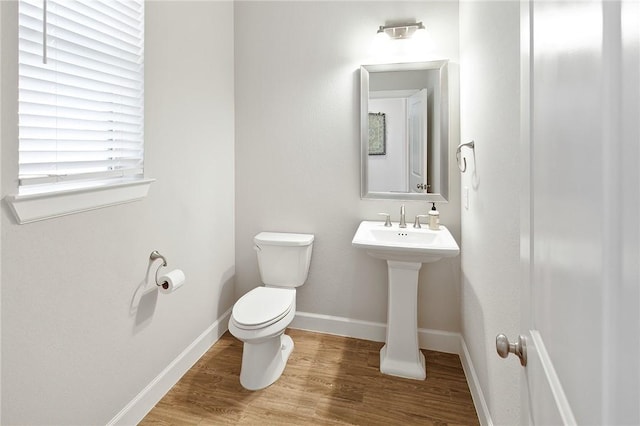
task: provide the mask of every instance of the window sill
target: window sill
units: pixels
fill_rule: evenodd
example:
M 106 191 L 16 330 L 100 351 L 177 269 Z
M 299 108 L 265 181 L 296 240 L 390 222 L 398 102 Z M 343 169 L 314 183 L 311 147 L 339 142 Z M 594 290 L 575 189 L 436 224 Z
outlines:
M 5 200 L 11 208 L 19 224 L 24 224 L 58 217 L 92 210 L 140 200 L 146 197 L 151 184 L 156 179 L 142 179 L 138 180 L 116 183 L 97 187 L 24 195 L 7 195 Z

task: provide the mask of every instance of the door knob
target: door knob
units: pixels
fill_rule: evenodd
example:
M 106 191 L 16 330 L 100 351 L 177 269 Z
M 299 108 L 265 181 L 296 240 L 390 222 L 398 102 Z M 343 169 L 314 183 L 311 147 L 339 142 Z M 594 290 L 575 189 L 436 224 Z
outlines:
M 522 366 L 527 366 L 527 360 L 526 345 L 525 338 L 521 335 L 519 335 L 516 343 L 510 343 L 507 337 L 503 334 L 496 335 L 496 349 L 499 356 L 503 358 L 507 358 L 510 352 L 519 357 Z

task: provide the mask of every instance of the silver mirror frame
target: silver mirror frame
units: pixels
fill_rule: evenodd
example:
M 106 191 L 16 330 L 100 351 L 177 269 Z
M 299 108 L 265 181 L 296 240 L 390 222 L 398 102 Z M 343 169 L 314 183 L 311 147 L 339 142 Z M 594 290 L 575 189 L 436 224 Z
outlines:
M 440 60 L 424 62 L 365 65 L 360 66 L 361 124 L 361 199 L 379 199 L 416 200 L 434 202 L 448 202 L 449 192 L 449 154 L 450 150 L 449 143 L 449 102 L 448 79 L 448 60 Z M 440 106 L 439 135 L 440 153 L 440 163 L 441 167 L 440 178 L 441 184 L 439 193 L 411 193 L 389 192 L 370 192 L 368 186 L 368 122 L 369 100 L 369 72 L 376 72 L 430 70 L 439 69 Z

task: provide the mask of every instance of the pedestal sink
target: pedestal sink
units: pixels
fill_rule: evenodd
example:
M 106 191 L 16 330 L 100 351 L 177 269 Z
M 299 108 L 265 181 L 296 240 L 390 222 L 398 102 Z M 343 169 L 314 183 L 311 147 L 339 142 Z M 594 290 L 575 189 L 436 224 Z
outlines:
M 459 255 L 459 247 L 447 228 L 441 225 L 439 230 L 430 230 L 425 227 L 417 229 L 410 225 L 406 228 L 399 228 L 398 224 L 394 224 L 390 227 L 385 227 L 383 222 L 363 221 L 359 226 L 352 241 L 354 247 L 365 250 L 370 256 L 387 261 L 389 286 L 388 299 L 388 314 L 385 346 L 380 350 L 380 369 L 382 373 L 402 377 L 422 380 L 426 378 L 425 359 L 418 346 L 417 323 L 417 291 L 419 271 L 423 263 L 434 262 L 446 257 L 453 257 Z

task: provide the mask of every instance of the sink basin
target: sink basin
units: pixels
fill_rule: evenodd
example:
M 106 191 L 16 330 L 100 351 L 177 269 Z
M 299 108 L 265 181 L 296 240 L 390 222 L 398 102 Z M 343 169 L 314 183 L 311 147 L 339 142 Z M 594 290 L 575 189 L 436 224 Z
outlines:
M 385 227 L 383 222 L 363 221 L 359 226 L 352 241 L 352 246 L 365 250 L 370 256 L 387 261 L 388 273 L 388 298 L 386 335 L 385 344 L 380 352 L 380 371 L 385 374 L 420 380 L 424 380 L 426 376 L 425 359 L 420 350 L 417 330 L 417 295 L 419 272 L 423 264 L 437 261 L 443 258 L 457 256 L 460 250 L 456 242 L 446 227 L 440 226 L 439 231 L 426 228 L 415 229 L 411 224 L 406 228 L 399 228 L 398 224 L 394 224 L 390 227 Z
M 362 221 L 357 230 L 352 241 L 354 247 L 365 249 L 370 256 L 385 260 L 424 263 L 434 262 L 446 257 L 456 257 L 459 253 L 459 248 L 455 240 L 447 228 L 441 225 L 439 230 L 431 230 L 425 227 L 417 229 L 410 224 L 405 228 L 399 228 L 397 224 L 393 224 L 392 227 L 385 227 L 383 222 L 377 221 Z

